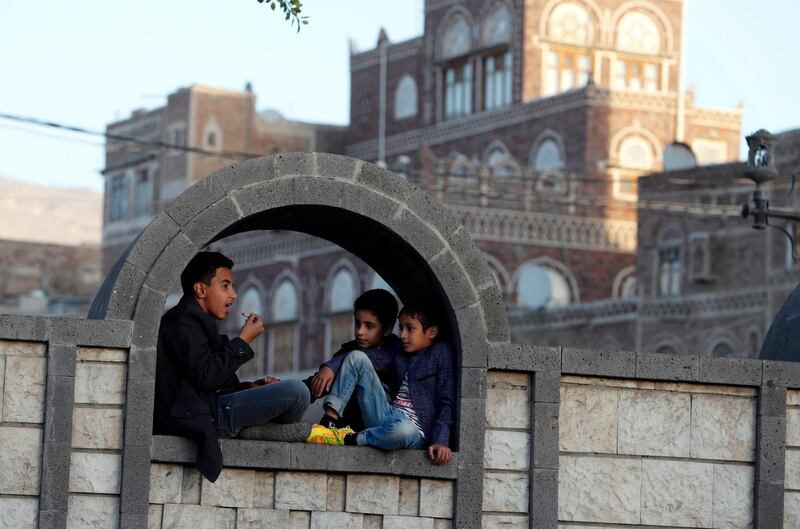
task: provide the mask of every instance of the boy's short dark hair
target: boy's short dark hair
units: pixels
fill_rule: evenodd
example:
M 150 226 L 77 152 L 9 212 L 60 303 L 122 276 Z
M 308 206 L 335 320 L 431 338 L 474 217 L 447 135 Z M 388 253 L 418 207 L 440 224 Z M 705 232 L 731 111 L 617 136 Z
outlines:
M 218 268 L 233 269 L 233 261 L 219 252 L 199 252 L 190 261 L 182 273 L 180 279 L 182 290 L 185 295 L 193 295 L 195 291 L 193 287 L 195 283 L 200 282 L 209 285 Z
M 374 313 L 377 317 L 382 327 L 389 330 L 393 329 L 396 321 L 398 310 L 398 305 L 394 295 L 383 289 L 372 289 L 361 294 L 354 302 L 354 313 L 359 310 L 367 310 Z
M 438 311 L 433 310 L 429 304 L 421 301 L 411 301 L 403 306 L 399 314 L 400 315 L 406 315 L 418 320 L 424 331 L 433 326 L 436 326 L 441 329 L 441 318 L 437 312 Z

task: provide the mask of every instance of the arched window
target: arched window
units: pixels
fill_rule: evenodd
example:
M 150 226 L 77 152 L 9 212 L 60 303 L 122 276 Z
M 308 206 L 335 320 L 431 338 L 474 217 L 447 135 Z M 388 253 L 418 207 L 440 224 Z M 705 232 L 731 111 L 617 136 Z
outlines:
M 656 353 L 663 354 L 668 354 L 673 355 L 678 354 L 676 350 L 673 346 L 669 345 L 661 345 L 656 349 Z
M 626 14 L 621 18 L 617 27 L 616 38 L 616 48 L 622 51 L 629 52 L 641 55 L 658 55 L 661 51 L 661 34 L 657 24 L 652 17 L 642 12 L 633 11 Z M 654 92 L 660 90 L 661 78 L 660 64 L 653 59 L 643 58 L 620 58 L 614 64 L 614 71 L 613 88 L 621 90 Z
M 494 175 L 502 177 L 517 176 L 521 173 L 516 163 L 511 158 L 505 145 L 499 142 L 493 142 L 494 145 L 489 148 L 485 156 L 486 164 L 490 166 Z
M 347 268 L 341 268 L 334 276 L 329 287 L 330 291 L 328 310 L 329 315 L 328 322 L 328 349 L 331 354 L 336 353 L 342 344 L 353 339 L 353 305 L 356 295 L 356 287 L 353 275 Z
M 593 65 L 592 52 L 589 48 L 595 43 L 595 30 L 593 20 L 588 11 L 576 3 L 567 2 L 559 5 L 553 10 L 548 21 L 547 29 L 549 38 L 558 43 L 563 43 L 569 46 L 553 45 L 543 58 L 545 65 L 543 95 L 553 95 L 576 87 L 585 86 L 592 74 Z M 575 49 L 576 45 L 587 49 Z
M 720 341 L 712 347 L 711 356 L 714 357 L 729 357 L 733 355 L 733 349 L 730 344 L 725 341 Z
M 512 97 L 513 58 L 509 46 L 511 40 L 512 17 L 508 7 L 505 3 L 499 1 L 494 3 L 485 17 L 481 32 L 481 43 L 484 48 L 492 48 L 493 52 L 483 57 L 483 108 L 489 110 L 505 106 L 511 103 Z
M 447 63 L 442 67 L 443 85 L 443 96 L 444 118 L 449 119 L 472 113 L 472 97 L 473 71 L 472 64 L 467 57 L 472 47 L 472 25 L 464 11 L 454 11 L 448 18 L 445 24 L 439 47 L 439 58 Z
M 653 150 L 649 142 L 644 138 L 640 136 L 629 136 L 622 141 L 619 148 L 619 165 L 626 168 L 646 170 L 651 169 L 654 165 L 654 155 Z
M 562 169 L 565 164 L 559 146 L 553 138 L 547 138 L 540 142 L 533 161 L 533 169 L 538 172 Z
M 595 38 L 595 28 L 591 17 L 585 8 L 579 5 L 571 2 L 566 2 L 558 5 L 552 12 L 548 22 L 548 36 L 555 41 L 587 47 L 593 45 Z
M 637 297 L 637 283 L 635 271 L 635 267 L 631 266 L 620 271 L 614 280 L 612 296 L 619 299 L 633 299 Z
M 482 46 L 487 48 L 510 43 L 513 24 L 512 17 L 508 7 L 505 3 L 499 1 L 494 3 L 484 18 L 481 33 L 481 42 Z
M 471 178 L 476 176 L 477 171 L 471 162 L 463 155 L 458 155 L 452 164 L 449 172 L 450 176 L 458 178 Z
M 658 239 L 658 295 L 663 296 L 672 296 L 680 294 L 681 289 L 682 271 L 682 253 L 684 241 L 683 233 L 679 226 L 674 224 L 670 224 L 663 230 Z
M 249 287 L 238 299 L 234 310 L 228 319 L 231 320 L 232 326 L 228 328 L 228 333 L 236 334 L 243 318 L 237 318 L 236 315 L 254 313 L 264 316 L 262 297 L 259 291 L 256 287 Z M 253 340 L 250 344 L 255 354 L 254 360 L 249 361 L 241 367 L 238 372 L 241 379 L 250 379 L 264 375 L 266 368 L 264 355 L 263 340 L 263 335 Z
M 559 307 L 569 304 L 572 298 L 568 281 L 560 271 L 547 267 L 533 264 L 527 266 L 519 273 L 516 284 L 517 296 L 517 305 L 521 307 L 534 308 Z
M 674 142 L 666 146 L 663 155 L 663 166 L 665 171 L 669 171 L 680 170 L 695 167 L 697 164 L 695 156 L 690 147 L 682 143 Z
M 642 54 L 658 55 L 661 50 L 661 35 L 657 24 L 652 17 L 647 14 L 637 11 L 632 11 L 625 14 L 620 20 L 617 27 L 616 40 L 616 46 L 618 50 Z
M 299 307 L 299 297 L 294 283 L 288 279 L 283 279 L 274 293 L 272 303 L 272 325 L 270 325 L 270 353 L 268 357 L 268 370 L 272 373 L 288 373 L 297 370 L 297 334 L 298 330 L 297 323 Z
M 415 80 L 409 74 L 405 74 L 399 81 L 395 91 L 394 110 L 394 116 L 396 120 L 399 120 L 415 116 L 417 115 L 417 86 Z

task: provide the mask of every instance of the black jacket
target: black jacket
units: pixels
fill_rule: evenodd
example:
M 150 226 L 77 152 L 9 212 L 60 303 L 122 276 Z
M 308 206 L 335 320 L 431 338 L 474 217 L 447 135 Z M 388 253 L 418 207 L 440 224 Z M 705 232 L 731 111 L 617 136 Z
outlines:
M 197 468 L 211 483 L 216 480 L 222 468 L 222 457 L 215 420 L 217 394 L 241 389 L 241 385 L 235 373 L 241 365 L 253 358 L 254 352 L 248 344 L 238 337 L 231 340 L 218 332 L 215 317 L 205 313 L 193 296 L 183 296 L 177 305 L 165 313 L 161 320 L 157 350 L 156 387 L 154 410 L 154 432 L 158 434 L 178 435 L 194 439 L 198 443 Z

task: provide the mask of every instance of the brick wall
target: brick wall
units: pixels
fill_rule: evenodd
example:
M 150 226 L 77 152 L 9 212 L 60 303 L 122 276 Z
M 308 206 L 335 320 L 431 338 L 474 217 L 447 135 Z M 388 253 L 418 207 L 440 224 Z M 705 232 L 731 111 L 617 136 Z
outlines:
M 786 447 L 785 462 L 784 525 L 785 529 L 795 529 L 800 528 L 800 391 L 792 390 L 786 392 Z

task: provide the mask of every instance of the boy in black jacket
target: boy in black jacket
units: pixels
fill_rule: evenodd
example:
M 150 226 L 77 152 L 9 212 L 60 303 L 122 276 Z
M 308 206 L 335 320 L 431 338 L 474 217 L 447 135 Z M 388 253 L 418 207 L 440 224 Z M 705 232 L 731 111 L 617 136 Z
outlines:
M 198 441 L 197 468 L 210 481 L 216 481 L 222 467 L 222 456 L 218 437 L 235 437 L 242 428 L 271 421 L 286 424 L 299 422 L 309 403 L 309 391 L 301 381 L 289 380 L 264 385 L 265 381 L 241 383 L 235 373 L 240 366 L 255 356 L 249 343 L 264 331 L 263 322 L 258 314 L 249 314 L 237 337 L 231 339 L 218 333 L 216 321 L 227 317 L 236 298 L 231 271 L 233 261 L 216 252 L 200 252 L 189 263 L 181 276 L 181 284 L 184 294 L 180 301 L 162 317 L 158 338 L 154 427 L 154 432 L 188 437 Z M 309 431 L 301 427 L 293 440 L 302 440 Z

